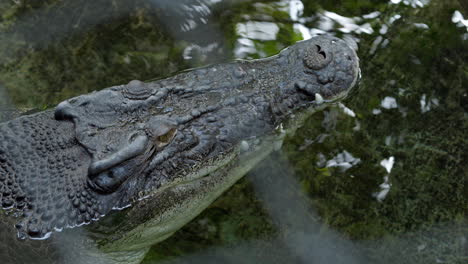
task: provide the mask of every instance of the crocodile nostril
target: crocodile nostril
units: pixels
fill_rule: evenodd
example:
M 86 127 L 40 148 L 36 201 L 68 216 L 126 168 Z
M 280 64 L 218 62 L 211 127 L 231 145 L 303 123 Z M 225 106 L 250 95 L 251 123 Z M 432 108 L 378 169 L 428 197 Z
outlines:
M 317 48 L 317 52 L 321 55 L 322 55 L 324 60 L 325 60 L 327 56 L 326 57 L 326 53 L 322 50 L 321 46 L 317 45 L 316 46 Z
M 324 60 L 326 59 L 326 53 L 322 51 L 320 51 L 319 54 L 323 56 Z
M 305 50 L 304 58 L 303 59 L 305 66 L 313 70 L 319 70 L 325 67 L 331 62 L 332 58 L 332 53 L 330 52 L 330 48 L 326 45 L 322 45 L 316 44 Z

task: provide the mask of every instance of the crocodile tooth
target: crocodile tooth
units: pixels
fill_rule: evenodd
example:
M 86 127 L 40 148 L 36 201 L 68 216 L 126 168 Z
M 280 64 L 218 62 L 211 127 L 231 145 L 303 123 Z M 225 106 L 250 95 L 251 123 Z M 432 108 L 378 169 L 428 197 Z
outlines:
M 319 93 L 315 93 L 315 101 L 318 105 L 319 104 L 323 103 L 324 99 L 323 98 Z
M 249 150 L 250 147 L 248 142 L 244 140 L 243 140 L 240 145 L 240 148 L 241 152 L 245 152 Z

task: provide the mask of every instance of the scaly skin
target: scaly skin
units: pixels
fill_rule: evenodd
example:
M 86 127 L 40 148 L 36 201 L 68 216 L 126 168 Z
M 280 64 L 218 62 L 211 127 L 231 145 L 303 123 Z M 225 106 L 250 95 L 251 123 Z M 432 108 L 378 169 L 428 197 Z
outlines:
M 166 238 L 198 214 L 257 163 L 281 145 L 284 135 L 295 131 L 309 115 L 330 103 L 344 97 L 357 80 L 359 74 L 358 57 L 342 40 L 333 37 L 321 36 L 298 43 L 270 58 L 251 61 L 239 61 L 192 70 L 169 78 L 147 83 L 135 81 L 71 99 L 59 104 L 55 110 L 19 118 L 0 125 L 0 199 L 2 206 L 8 213 L 18 216 L 16 225 L 18 238 L 45 239 L 54 231 L 86 224 L 98 220 L 114 209 L 130 207 L 122 212 L 125 221 L 115 225 L 102 225 L 94 230 L 94 239 L 100 243 L 100 250 L 117 260 L 122 261 L 122 252 L 133 252 L 136 262 L 150 245 Z

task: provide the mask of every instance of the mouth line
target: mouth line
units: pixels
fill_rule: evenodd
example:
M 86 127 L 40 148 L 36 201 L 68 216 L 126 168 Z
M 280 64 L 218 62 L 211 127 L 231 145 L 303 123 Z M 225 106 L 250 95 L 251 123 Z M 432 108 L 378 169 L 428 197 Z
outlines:
M 144 193 L 133 199 L 126 204 L 112 207 L 112 210 L 120 211 L 133 206 L 136 203 L 161 194 L 167 191 L 175 188 L 179 186 L 186 185 L 200 181 L 206 178 L 209 178 L 211 173 L 208 173 L 192 179 L 184 180 L 161 186 L 152 190 L 150 190 Z
M 184 180 L 163 186 L 159 187 L 152 191 L 142 196 L 137 198 L 137 201 L 139 201 L 152 197 L 156 196 L 166 191 L 180 186 L 198 182 L 206 178 L 210 178 L 212 173 L 208 173 L 192 179 Z M 128 205 L 131 206 L 131 205 L 132 204 Z
M 239 150 L 239 146 L 233 148 L 230 154 L 223 155 L 221 158 L 214 160 L 209 160 L 199 165 L 190 173 L 188 173 L 184 176 L 179 177 L 179 180 L 175 180 L 167 184 L 163 184 L 159 187 L 151 189 L 140 195 L 132 201 L 130 201 L 128 205 L 123 206 L 122 209 L 130 206 L 134 203 L 160 194 L 166 191 L 182 185 L 185 185 L 197 182 L 210 177 L 213 173 L 226 166 L 234 159 Z M 184 174 L 182 170 L 175 174 L 181 175 Z

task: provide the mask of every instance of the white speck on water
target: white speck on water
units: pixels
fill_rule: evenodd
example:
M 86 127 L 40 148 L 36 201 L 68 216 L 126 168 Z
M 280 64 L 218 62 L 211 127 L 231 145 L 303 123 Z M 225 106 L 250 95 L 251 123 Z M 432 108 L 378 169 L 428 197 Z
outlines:
M 312 36 L 311 32 L 308 28 L 301 24 L 294 24 L 293 26 L 294 30 L 299 32 L 301 33 L 304 40 L 310 39 Z
M 204 16 L 207 16 L 211 14 L 211 11 L 209 7 L 203 3 L 198 3 L 200 4 L 195 4 L 191 6 L 191 9 Z
M 378 202 L 382 202 L 385 199 L 389 192 L 391 187 L 391 185 L 389 182 L 389 178 L 388 176 L 384 176 L 384 181 L 383 183 L 379 185 L 379 187 L 381 190 L 372 194 L 376 199 Z
M 380 202 L 384 200 L 388 194 L 390 189 L 388 188 L 382 188 L 382 190 L 378 193 L 377 193 L 375 197 L 376 197 L 376 199 Z
M 453 12 L 452 19 L 451 19 L 453 23 L 457 24 L 457 27 L 461 27 L 465 26 L 468 32 L 468 19 L 464 19 L 464 18 L 461 12 L 457 10 Z
M 279 28 L 277 24 L 270 22 L 261 22 L 250 21 L 243 23 L 238 23 L 236 26 L 236 31 L 239 36 L 244 38 L 260 40 L 266 41 L 269 40 L 275 40 L 276 36 L 279 31 Z
M 183 57 L 185 60 L 189 60 L 193 58 L 194 53 L 198 54 L 202 56 L 202 60 L 206 59 L 208 54 L 213 51 L 220 46 L 219 45 L 219 44 L 215 42 L 216 43 L 212 43 L 205 46 L 201 46 L 196 44 L 192 44 L 186 47 L 183 52 Z
M 379 11 L 376 11 L 372 12 L 368 14 L 363 15 L 362 17 L 365 19 L 373 19 L 379 17 L 381 13 Z
M 234 52 L 237 58 L 244 58 L 249 54 L 255 53 L 256 51 L 255 45 L 253 41 L 249 39 L 245 38 L 238 38 L 237 41 L 236 46 L 234 50 Z
M 398 106 L 395 98 L 393 97 L 388 96 L 384 98 L 381 103 L 381 107 L 386 109 L 390 109 L 397 108 Z
M 424 113 L 430 110 L 430 106 L 427 104 L 426 99 L 426 94 L 423 94 L 420 100 L 421 110 L 422 113 Z
M 401 15 L 397 14 L 393 16 L 389 19 L 389 23 L 391 24 L 395 22 L 397 20 L 401 18 Z
M 342 27 L 338 27 L 338 30 L 344 33 L 352 33 L 359 34 L 363 33 L 368 34 L 372 34 L 373 30 L 370 23 L 366 23 L 359 25 L 358 23 L 362 22 L 362 17 L 357 17 L 351 18 L 342 16 L 334 12 L 324 11 L 323 14 L 319 14 L 320 18 L 317 28 L 323 31 L 330 31 L 335 28 L 335 24 L 338 24 Z
M 427 100 L 426 98 L 426 94 L 423 94 L 421 97 L 420 102 L 421 108 L 421 112 L 423 113 L 427 112 L 431 110 L 431 108 L 435 107 L 439 105 L 439 100 L 436 98 L 432 98 L 431 100 Z
M 254 44 L 255 43 L 251 40 L 246 38 L 240 38 L 236 41 L 240 42 L 238 43 L 246 46 L 253 46 Z
M 359 158 L 356 158 L 351 154 L 345 150 L 343 152 L 338 154 L 334 157 L 326 162 L 326 167 L 336 167 L 340 168 L 341 171 L 345 171 L 357 164 L 361 161 Z
M 402 3 L 406 5 L 411 6 L 414 8 L 419 7 L 423 7 L 429 3 L 431 1 L 429 0 L 391 0 L 389 1 L 393 4 L 397 4 Z
M 379 32 L 379 33 L 383 35 L 387 33 L 388 31 L 388 26 L 385 24 L 383 24 L 380 29 Z
M 352 117 L 356 117 L 356 114 L 353 112 L 355 111 L 353 111 L 347 107 L 342 103 L 339 103 L 338 105 L 340 109 L 342 109 L 344 113 Z
M 386 169 L 387 173 L 390 173 L 394 164 L 394 157 L 392 156 L 387 159 L 382 160 L 380 163 L 380 165 L 384 167 Z
M 383 38 L 383 37 L 379 35 L 373 42 L 371 46 L 371 48 L 369 52 L 371 55 L 374 54 L 379 44 L 382 42 Z
M 259 56 L 263 56 L 267 55 L 256 49 L 255 44 L 253 40 L 267 41 L 268 40 L 275 40 L 279 31 L 279 28 L 277 24 L 270 22 L 261 22 L 250 21 L 243 23 L 237 23 L 236 28 L 237 34 L 240 36 L 237 40 L 236 46 L 234 52 L 237 58 L 246 58 L 250 54 L 260 53 Z M 307 28 L 300 28 L 300 30 L 305 38 L 309 32 Z
M 187 19 L 181 26 L 181 28 L 183 32 L 187 32 L 196 28 L 197 27 L 197 23 L 192 19 Z
M 291 19 L 295 21 L 297 21 L 302 14 L 303 14 L 304 7 L 303 3 L 299 0 L 289 0 L 287 1 L 289 4 L 289 14 Z
M 429 29 L 429 26 L 427 24 L 423 23 L 414 23 L 414 26 L 421 29 Z

